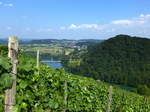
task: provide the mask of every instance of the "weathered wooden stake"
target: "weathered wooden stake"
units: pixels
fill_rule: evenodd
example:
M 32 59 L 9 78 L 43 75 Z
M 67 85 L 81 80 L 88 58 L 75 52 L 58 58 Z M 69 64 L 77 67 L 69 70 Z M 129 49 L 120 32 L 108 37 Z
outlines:
M 68 96 L 67 91 L 67 81 L 65 81 L 64 84 L 64 103 L 65 105 L 64 112 L 66 112 L 67 108 L 67 94 Z
M 144 96 L 144 104 L 146 104 L 148 100 L 147 96 Z
M 37 67 L 39 70 L 39 54 L 40 56 L 39 50 L 37 50 Z
M 113 89 L 113 87 L 111 85 L 109 88 L 109 92 L 108 101 L 107 108 L 106 112 L 111 112 L 112 99 Z
M 16 98 L 15 100 L 16 94 L 16 78 L 17 70 L 18 56 L 17 57 L 18 53 L 18 39 L 15 37 L 9 37 L 8 47 L 9 53 L 8 51 L 8 56 L 11 60 L 12 65 L 12 69 L 11 73 L 13 78 L 13 82 L 12 87 L 6 90 L 5 93 L 5 112 L 13 112 L 13 107 L 16 103 Z

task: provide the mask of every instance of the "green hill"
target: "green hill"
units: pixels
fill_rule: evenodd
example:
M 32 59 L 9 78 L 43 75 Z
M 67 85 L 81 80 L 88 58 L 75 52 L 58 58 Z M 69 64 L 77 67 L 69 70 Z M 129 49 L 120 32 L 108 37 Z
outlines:
M 150 39 L 144 38 L 133 37 L 126 35 L 119 35 L 117 36 L 109 39 L 101 43 L 100 43 L 88 48 L 88 52 L 84 55 L 83 61 L 80 68 L 81 72 L 81 74 L 83 74 L 86 76 L 92 77 L 103 81 L 113 83 L 136 87 L 136 86 L 145 84 L 150 87 Z
M 108 96 L 109 92 L 108 91 L 109 85 L 102 82 L 98 82 L 93 79 L 75 75 L 64 72 L 64 70 L 55 70 L 41 63 L 39 73 L 36 67 L 35 60 L 30 57 L 22 55 L 24 54 L 19 53 L 19 61 L 17 79 L 17 87 L 16 104 L 13 112 L 43 112 L 47 110 L 51 110 L 53 112 L 106 112 L 107 108 L 108 100 Z M 126 91 L 116 86 L 113 86 L 112 101 L 111 108 L 112 112 L 150 112 L 150 100 L 145 100 L 144 97 L 131 92 Z M 0 112 L 4 112 L 4 89 L 11 87 L 11 80 L 10 74 L 8 70 L 11 67 L 9 61 L 6 57 L 6 47 L 2 47 L 4 48 L 0 48 Z

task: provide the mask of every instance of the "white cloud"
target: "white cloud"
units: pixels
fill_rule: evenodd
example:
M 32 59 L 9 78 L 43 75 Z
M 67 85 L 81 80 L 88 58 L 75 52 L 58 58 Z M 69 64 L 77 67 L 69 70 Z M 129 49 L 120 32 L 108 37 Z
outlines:
M 61 29 L 59 30 L 65 30 L 67 28 L 63 26 L 59 28 Z
M 0 1 L 0 5 L 6 7 L 13 7 L 14 6 L 13 3 L 4 3 Z
M 144 14 L 146 15 L 142 14 L 139 16 L 142 18 L 150 18 L 150 14 Z
M 116 20 L 111 22 L 114 24 L 130 24 L 134 23 L 130 20 Z
M 79 29 L 79 26 L 75 25 L 76 24 L 72 24 L 67 28 L 70 29 Z
M 51 29 L 51 26 L 46 27 L 42 28 L 33 29 L 29 28 L 24 29 L 22 32 L 24 32 L 24 35 L 27 35 L 27 33 L 29 37 L 33 35 L 36 37 L 38 36 L 40 37 L 45 36 L 45 38 L 51 37 L 56 38 L 60 38 L 77 39 L 81 39 L 93 38 L 98 39 L 103 38 L 101 39 L 107 38 L 120 34 L 126 34 L 135 36 L 146 37 L 150 37 L 150 30 L 149 32 L 150 26 L 150 14 L 141 14 L 139 16 L 127 19 L 125 18 L 121 20 L 117 20 L 111 21 L 105 24 L 72 24 L 67 26 L 63 26 L 58 29 Z M 12 30 L 16 30 L 13 28 L 13 29 L 10 27 L 6 27 L 5 29 L 5 33 L 12 32 Z
M 142 14 L 141 15 L 135 18 L 130 19 L 126 20 L 128 19 L 124 20 L 116 20 L 111 22 L 112 24 L 119 25 L 140 25 L 144 24 L 148 22 L 149 24 L 150 20 L 150 14 L 144 14 L 146 15 Z
M 11 3 L 7 4 L 4 4 L 5 7 L 11 7 L 15 6 Z
M 62 27 L 59 28 L 68 36 L 73 37 L 73 36 L 78 38 L 78 36 L 82 38 L 89 38 L 87 37 L 94 38 L 101 37 L 106 38 L 104 37 L 109 37 L 120 34 L 125 34 L 139 36 L 144 37 L 150 37 L 150 31 L 149 33 L 150 25 L 150 14 L 142 14 L 138 16 L 128 19 L 125 18 L 121 20 L 116 20 L 109 22 L 105 24 L 82 24 L 76 25 L 78 24 L 72 24 L 68 26 Z
M 61 30 L 70 29 L 75 29 L 73 30 L 78 29 L 88 29 L 101 30 L 103 29 L 103 27 L 97 24 L 82 24 L 78 25 L 72 24 L 70 26 L 66 27 L 60 27 Z

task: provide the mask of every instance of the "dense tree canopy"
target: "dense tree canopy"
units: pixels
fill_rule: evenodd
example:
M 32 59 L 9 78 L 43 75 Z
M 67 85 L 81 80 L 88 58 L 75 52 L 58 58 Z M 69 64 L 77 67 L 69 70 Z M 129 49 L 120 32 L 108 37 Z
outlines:
M 88 48 L 88 52 L 85 54 L 82 62 L 80 68 L 80 73 L 85 75 L 86 76 L 92 77 L 96 79 L 99 79 L 103 81 L 119 84 L 122 84 L 130 86 L 135 86 L 135 87 L 142 84 L 146 84 L 149 88 L 150 86 L 150 39 L 143 38 L 133 37 L 126 35 L 119 35 L 117 36 L 109 39 L 101 43 L 95 45 Z

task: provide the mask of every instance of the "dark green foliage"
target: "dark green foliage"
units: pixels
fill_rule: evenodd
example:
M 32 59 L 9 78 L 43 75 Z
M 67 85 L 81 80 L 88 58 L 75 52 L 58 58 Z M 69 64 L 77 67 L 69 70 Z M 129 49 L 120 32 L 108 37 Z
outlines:
M 11 67 L 11 65 L 8 58 L 0 56 L 0 92 L 1 94 L 1 90 L 11 87 L 12 83 L 12 78 L 9 72 L 9 70 Z
M 2 56 L 6 56 L 7 55 L 8 47 L 0 45 L 0 55 Z
M 141 85 L 137 87 L 137 93 L 138 93 L 145 96 L 150 96 L 150 89 L 145 85 Z
M 86 76 L 92 77 L 95 79 L 99 79 L 99 80 L 108 82 L 113 83 L 136 87 L 141 84 L 146 84 L 149 88 L 150 86 L 150 39 L 134 37 L 132 37 L 125 35 L 119 35 L 117 36 L 109 39 L 101 43 L 100 43 L 88 48 L 88 52 L 85 54 L 82 62 L 80 68 L 80 73 L 85 75 Z
M 4 57 L 0 56 L 0 64 L 1 68 L 4 68 L 5 70 L 9 70 L 11 66 L 10 62 L 9 64 L 9 59 L 6 57 Z
M 10 74 L 6 73 L 5 73 L 1 75 L 0 80 L 0 90 L 8 88 L 10 88 L 12 84 L 13 79 L 12 78 Z
M 88 50 L 85 49 L 79 50 L 80 49 L 75 49 L 73 52 L 68 55 L 63 57 L 61 60 L 62 60 L 62 64 L 65 69 L 65 71 L 70 72 L 68 73 L 78 74 L 80 70 L 80 63 L 84 53 Z
M 3 46 L 0 46 L 0 112 L 1 112 L 5 111 L 2 109 L 4 109 L 3 105 L 4 107 L 3 103 L 4 105 L 4 90 L 11 87 L 12 85 L 12 80 L 13 80 L 11 76 L 9 71 L 11 67 L 10 61 L 7 57 L 7 52 L 8 54 L 7 49 L 7 47 Z

